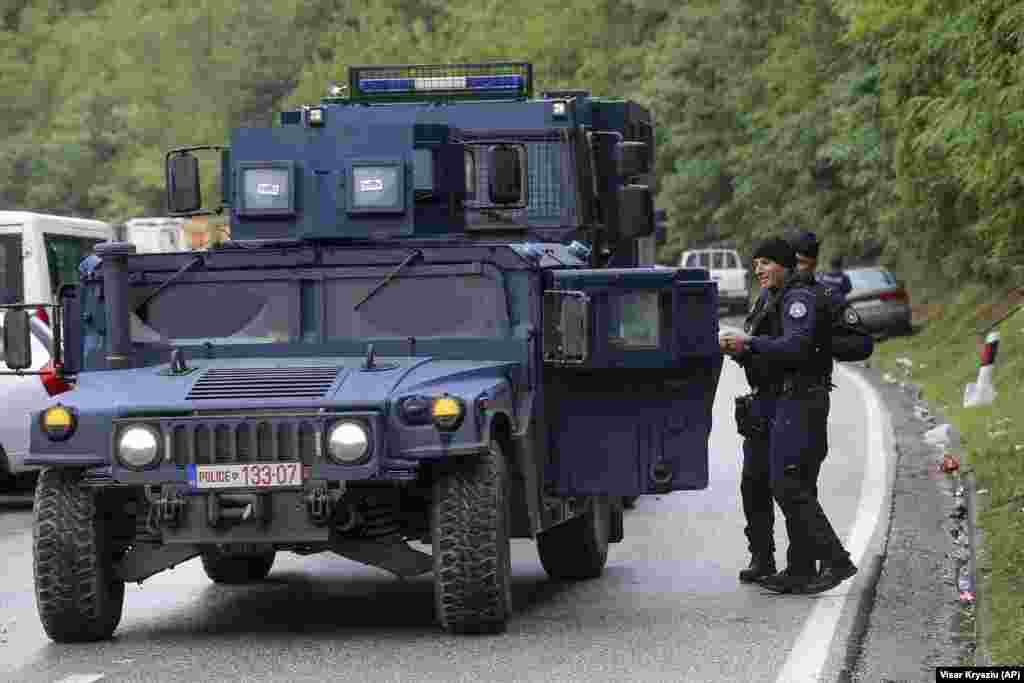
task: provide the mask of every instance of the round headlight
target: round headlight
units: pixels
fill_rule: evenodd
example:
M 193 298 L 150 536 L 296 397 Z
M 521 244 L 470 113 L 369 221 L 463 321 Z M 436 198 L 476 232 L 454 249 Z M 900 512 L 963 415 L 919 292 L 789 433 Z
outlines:
M 461 425 L 464 415 L 464 408 L 461 400 L 455 398 L 447 395 L 444 395 L 434 400 L 432 408 L 432 416 L 435 427 L 439 430 L 444 431 L 454 431 Z
M 123 430 L 118 441 L 117 453 L 121 462 L 132 469 L 141 469 L 154 466 L 158 463 L 160 455 L 159 441 L 159 434 L 153 429 L 147 426 L 136 425 Z
M 366 457 L 369 451 L 369 435 L 366 429 L 357 422 L 347 421 L 342 421 L 335 424 L 329 431 L 327 441 L 327 452 L 331 459 L 340 464 L 350 465 L 359 463 Z
M 77 426 L 77 421 L 74 411 L 60 404 L 58 404 L 49 408 L 42 413 L 41 420 L 42 430 L 51 441 L 62 441 L 68 439 L 74 432 Z

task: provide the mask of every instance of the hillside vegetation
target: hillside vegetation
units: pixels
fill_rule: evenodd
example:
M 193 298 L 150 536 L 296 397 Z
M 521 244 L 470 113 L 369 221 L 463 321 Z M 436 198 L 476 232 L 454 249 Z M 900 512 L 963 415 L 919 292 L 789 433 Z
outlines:
M 659 204 L 669 209 L 671 234 L 661 256 L 668 261 L 693 243 L 722 238 L 747 246 L 757 235 L 798 226 L 826 235 L 826 252 L 894 264 L 913 281 L 937 275 L 1000 282 L 1018 278 L 1024 241 L 1014 238 L 1024 205 L 1024 60 L 1024 5 L 1014 0 L 702 0 L 523 0 L 282 0 L 257 4 L 226 0 L 6 0 L 0 8 L 0 117 L 7 126 L 0 147 L 0 206 L 116 219 L 163 212 L 161 154 L 174 145 L 223 142 L 233 126 L 270 124 L 277 108 L 317 101 L 331 81 L 343 81 L 348 64 L 523 59 L 534 61 L 539 88 L 587 87 L 597 94 L 635 97 L 653 108 L 660 126 L 658 162 L 661 178 Z

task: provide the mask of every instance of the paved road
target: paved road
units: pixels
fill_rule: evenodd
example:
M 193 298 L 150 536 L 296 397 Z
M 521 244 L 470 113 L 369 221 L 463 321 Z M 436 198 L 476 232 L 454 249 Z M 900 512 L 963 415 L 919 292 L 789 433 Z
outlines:
M 30 510 L 0 507 L 0 551 L 4 568 L 0 596 L 0 681 L 87 683 L 95 681 L 588 681 L 759 681 L 836 680 L 843 665 L 847 636 L 869 572 L 822 596 L 776 596 L 737 582 L 736 573 L 747 561 L 739 497 L 740 445 L 731 416 L 732 398 L 746 389 L 736 364 L 727 361 L 716 405 L 710 489 L 642 498 L 626 519 L 626 541 L 613 547 L 604 577 L 575 585 L 548 582 L 531 541 L 513 541 L 515 616 L 501 636 L 457 638 L 441 633 L 432 623 L 432 587 L 429 575 L 402 583 L 384 572 L 326 554 L 304 558 L 282 553 L 267 582 L 249 587 L 227 587 L 210 584 L 195 559 L 127 590 L 124 618 L 113 641 L 90 645 L 60 646 L 47 641 L 36 616 L 32 587 Z M 884 428 L 884 414 L 862 393 L 867 386 L 846 372 L 838 374 L 830 428 L 832 452 L 822 471 L 821 494 L 834 525 L 858 556 L 868 560 L 886 518 L 877 476 L 885 477 L 887 452 L 872 434 Z M 779 548 L 786 548 L 781 521 L 777 529 Z

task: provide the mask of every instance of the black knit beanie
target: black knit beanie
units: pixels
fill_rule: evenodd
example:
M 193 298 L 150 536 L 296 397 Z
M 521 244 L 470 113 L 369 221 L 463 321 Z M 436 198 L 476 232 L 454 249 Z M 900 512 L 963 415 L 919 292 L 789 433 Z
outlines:
M 784 267 L 791 269 L 795 267 L 796 263 L 796 259 L 794 247 L 790 243 L 781 237 L 772 237 L 764 240 L 758 245 L 753 254 L 752 259 L 763 258 L 767 258 Z
M 820 243 L 816 234 L 812 232 L 802 232 L 791 240 L 796 253 L 812 258 L 817 258 L 819 253 Z

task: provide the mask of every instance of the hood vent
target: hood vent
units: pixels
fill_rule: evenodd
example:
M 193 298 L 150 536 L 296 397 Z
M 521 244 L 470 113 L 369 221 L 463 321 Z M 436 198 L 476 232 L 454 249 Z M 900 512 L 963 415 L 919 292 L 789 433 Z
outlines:
M 332 387 L 341 369 L 336 367 L 282 367 L 278 368 L 225 368 L 208 370 L 193 387 L 187 396 L 187 400 L 244 399 L 323 399 Z

